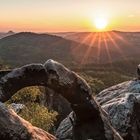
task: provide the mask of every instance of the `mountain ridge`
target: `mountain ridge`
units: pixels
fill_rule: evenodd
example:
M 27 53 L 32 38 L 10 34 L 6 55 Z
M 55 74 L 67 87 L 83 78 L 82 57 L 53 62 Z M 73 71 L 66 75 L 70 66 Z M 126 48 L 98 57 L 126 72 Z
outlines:
M 48 34 L 41 34 L 30 32 L 22 32 L 9 36 L 0 39 L 0 60 L 5 62 L 9 64 L 20 65 L 37 62 L 43 62 L 47 59 L 54 59 L 61 62 L 61 63 L 78 64 L 78 65 L 83 64 L 88 64 L 93 63 L 98 64 L 111 63 L 117 61 L 131 60 L 140 59 L 139 53 L 140 51 L 140 33 L 125 33 L 119 32 L 113 31 L 115 32 L 105 33 L 96 33 L 97 36 L 92 45 L 91 41 L 95 38 L 95 33 L 90 33 L 90 34 L 86 32 L 70 36 L 71 37 L 75 39 L 66 38 L 68 37 L 59 36 Z M 87 40 L 83 37 L 87 37 L 88 35 L 89 37 Z
M 0 39 L 11 35 L 16 34 L 14 32 L 10 30 L 11 31 L 5 32 L 0 32 Z
M 55 35 L 44 34 L 40 34 L 29 32 L 22 32 L 0 39 L 0 58 L 6 62 L 12 64 L 10 63 L 21 65 L 29 63 L 38 62 L 43 62 L 47 59 L 54 58 L 52 59 L 58 60 L 61 62 L 69 62 L 75 60 L 74 56 L 72 52 L 75 46 L 79 46 L 80 45 L 84 48 L 88 47 L 86 45 L 82 45 L 74 41 L 68 40 L 61 37 L 53 36 Z M 21 64 L 20 61 L 20 60 L 22 60 Z

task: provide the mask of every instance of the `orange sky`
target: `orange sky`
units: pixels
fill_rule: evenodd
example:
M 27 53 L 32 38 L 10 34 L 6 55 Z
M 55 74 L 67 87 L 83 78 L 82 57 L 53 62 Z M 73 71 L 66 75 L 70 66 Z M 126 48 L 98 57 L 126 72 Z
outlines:
M 42 32 L 75 31 L 97 31 L 93 23 L 94 19 L 98 17 L 103 17 L 107 19 L 109 24 L 106 30 L 110 30 L 133 31 L 140 31 L 140 0 L 132 0 L 134 1 L 128 0 L 4 0 L 0 0 L 0 31 L 6 31 L 10 30 L 17 31 L 29 31 Z

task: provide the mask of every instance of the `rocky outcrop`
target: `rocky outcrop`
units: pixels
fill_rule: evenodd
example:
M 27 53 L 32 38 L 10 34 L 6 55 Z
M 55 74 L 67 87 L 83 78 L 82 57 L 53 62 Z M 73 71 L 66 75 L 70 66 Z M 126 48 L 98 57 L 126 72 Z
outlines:
M 140 109 L 139 111 L 140 105 L 140 81 L 138 80 L 135 80 L 131 81 L 125 82 L 107 89 L 98 94 L 96 98 L 97 100 L 106 111 L 107 113 L 108 111 L 109 118 L 113 126 L 121 135 L 125 140 L 139 140 L 140 138 Z
M 56 132 L 55 136 L 58 138 L 63 140 L 68 139 L 72 139 L 73 135 L 73 131 L 72 133 L 73 129 L 74 116 L 74 112 L 71 112 L 60 124 Z
M 71 118 L 71 122 L 73 125 L 72 130 L 73 134 L 72 136 L 73 140 L 85 140 L 89 139 L 100 140 L 122 140 L 121 136 L 117 133 L 108 120 L 107 116 L 103 111 L 100 106 L 92 96 L 92 92 L 86 81 L 76 74 L 65 67 L 61 64 L 52 60 L 48 60 L 44 65 L 40 64 L 33 64 L 24 66 L 20 68 L 14 70 L 3 77 L 1 78 L 0 83 L 0 101 L 4 102 L 8 100 L 14 93 L 24 87 L 31 86 L 37 86 L 35 85 L 48 87 L 50 89 L 54 90 L 54 92 L 60 94 L 70 102 L 72 110 L 74 111 L 73 117 L 73 121 Z
M 119 133 L 123 138 L 125 140 L 140 140 L 140 109 L 139 111 L 140 105 L 140 80 L 131 80 L 133 81 L 128 81 L 114 86 L 107 89 L 106 89 L 97 95 L 95 99 L 100 103 L 101 107 L 105 110 L 104 113 L 107 114 L 108 118 L 112 125 Z M 57 128 L 56 136 L 62 138 L 62 139 L 69 138 L 72 136 L 72 128 L 73 126 L 71 122 L 71 118 L 73 118 L 73 116 L 71 113 L 66 119 L 62 121 L 58 129 Z
M 140 79 L 140 63 L 137 68 L 137 73 L 139 81 Z
M 65 139 L 72 139 L 73 135 L 73 127 L 74 123 L 73 125 L 74 119 L 74 112 L 71 112 L 60 124 L 56 132 L 55 136 L 60 139 L 64 140 Z
M 31 124 L 20 117 L 11 109 L 7 109 L 3 103 L 0 103 L 0 139 L 3 140 L 55 140 L 56 138 L 50 134 L 48 133 L 43 130 L 33 126 Z
M 12 71 L 10 70 L 0 70 L 0 78 L 4 77 L 4 76 L 10 72 Z
M 21 112 L 23 108 L 24 110 L 25 106 L 26 105 L 13 103 L 8 106 L 15 111 L 17 113 Z

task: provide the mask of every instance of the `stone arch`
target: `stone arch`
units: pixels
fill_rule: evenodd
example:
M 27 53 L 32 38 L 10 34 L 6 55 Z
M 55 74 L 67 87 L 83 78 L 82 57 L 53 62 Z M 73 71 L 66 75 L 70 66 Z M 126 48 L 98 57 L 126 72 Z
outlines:
M 22 88 L 29 86 L 44 86 L 54 90 L 56 93 L 60 94 L 68 100 L 71 104 L 71 106 L 76 116 L 75 119 L 74 123 L 73 130 L 74 139 L 79 140 L 83 140 L 83 138 L 79 136 L 85 134 L 85 139 L 106 140 L 107 136 L 105 128 L 106 123 L 102 117 L 99 107 L 94 99 L 93 99 L 91 90 L 86 81 L 76 74 L 65 67 L 61 64 L 57 62 L 52 60 L 48 60 L 44 65 L 40 64 L 34 64 L 26 65 L 22 67 L 15 69 L 1 78 L 0 83 L 0 101 L 3 102 L 7 101 L 13 94 Z M 111 137 L 115 137 L 120 138 L 117 133 L 116 135 L 115 135 Z M 113 128 L 109 128 L 113 135 Z M 90 133 L 89 131 L 87 135 L 87 128 L 89 129 L 90 127 Z

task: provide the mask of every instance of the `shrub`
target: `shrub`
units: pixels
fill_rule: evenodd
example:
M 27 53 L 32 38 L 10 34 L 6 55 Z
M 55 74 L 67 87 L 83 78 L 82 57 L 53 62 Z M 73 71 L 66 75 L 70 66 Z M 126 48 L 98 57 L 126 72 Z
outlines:
M 87 82 L 91 88 L 94 94 L 97 94 L 105 88 L 105 86 L 104 82 L 96 78 L 91 77 L 91 76 L 85 74 L 85 73 L 81 73 L 83 74 L 80 74 Z
M 56 120 L 57 112 L 53 111 L 54 110 L 48 111 L 47 107 L 44 106 L 39 104 L 40 100 L 39 99 L 43 91 L 43 86 L 40 91 L 40 87 L 35 86 L 33 87 L 27 87 L 20 90 L 7 102 L 5 103 L 8 105 L 12 103 L 20 103 L 25 105 L 26 107 L 17 114 L 23 118 L 28 121 L 35 126 L 44 129 L 46 131 L 53 130 L 51 129 L 56 127 L 53 127 Z
M 54 125 L 54 121 L 56 121 L 57 112 L 53 111 L 49 112 L 47 108 L 38 104 L 39 103 L 27 103 L 25 108 L 19 113 L 20 116 L 24 118 L 24 119 L 28 121 L 35 126 L 43 129 L 47 131 L 49 131 Z
M 40 94 L 41 96 L 41 92 L 39 88 L 40 87 L 35 86 L 33 87 L 27 87 L 20 90 L 15 94 L 14 94 L 10 100 L 9 99 L 9 103 L 14 103 L 12 102 L 16 103 L 20 103 L 25 104 L 29 102 L 37 102 L 37 99 L 38 101 Z

